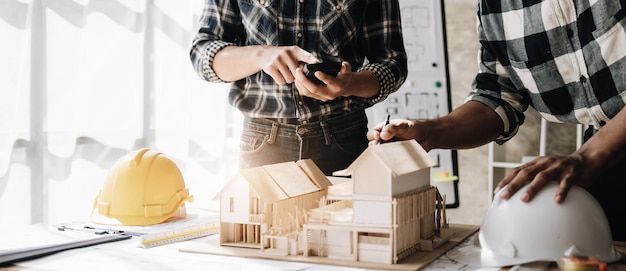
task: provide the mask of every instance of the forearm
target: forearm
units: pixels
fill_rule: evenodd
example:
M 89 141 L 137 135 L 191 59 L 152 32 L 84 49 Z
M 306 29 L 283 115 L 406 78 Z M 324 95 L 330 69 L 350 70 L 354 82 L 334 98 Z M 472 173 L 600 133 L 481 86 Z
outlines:
M 225 81 L 236 81 L 256 73 L 263 69 L 256 63 L 258 63 L 264 46 L 228 46 L 216 53 L 213 62 L 212 68 L 219 78 Z
M 421 143 L 424 148 L 428 150 L 433 149 L 467 149 L 480 146 L 490 142 L 496 138 L 503 130 L 503 124 L 501 118 L 490 108 L 479 102 L 470 101 L 453 110 L 449 115 L 426 121 L 426 137 Z
M 586 165 L 595 172 L 600 172 L 626 157 L 626 108 L 623 108 L 619 113 L 576 151 L 572 155 L 581 157 Z

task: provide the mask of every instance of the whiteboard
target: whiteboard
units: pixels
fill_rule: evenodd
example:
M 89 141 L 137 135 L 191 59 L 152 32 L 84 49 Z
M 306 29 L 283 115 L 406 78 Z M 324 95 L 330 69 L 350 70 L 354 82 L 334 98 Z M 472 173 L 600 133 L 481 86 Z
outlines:
M 408 74 L 407 79 L 401 88 L 396 92 L 392 94 L 384 101 L 372 107 L 367 110 L 370 128 L 384 120 L 388 113 L 392 118 L 415 119 L 431 119 L 448 114 L 451 109 L 451 96 L 449 81 L 445 27 L 445 14 L 442 0 L 399 0 L 401 11 L 404 43 L 408 59 Z M 459 206 L 458 187 L 458 175 L 457 154 L 455 150 L 431 150 L 429 153 L 438 164 L 432 168 L 431 179 L 431 184 L 438 187 L 441 194 L 446 196 L 446 208 L 455 208 Z M 446 175 L 450 178 L 439 178 Z

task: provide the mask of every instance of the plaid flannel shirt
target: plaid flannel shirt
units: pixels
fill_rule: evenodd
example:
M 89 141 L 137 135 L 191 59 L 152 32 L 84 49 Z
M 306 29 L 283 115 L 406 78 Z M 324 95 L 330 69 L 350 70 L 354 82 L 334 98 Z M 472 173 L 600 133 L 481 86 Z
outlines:
M 535 0 L 523 1 L 479 0 L 477 15 L 478 21 L 478 36 L 481 46 L 479 53 L 479 72 L 475 78 L 472 91 L 467 99 L 481 102 L 489 106 L 501 116 L 505 130 L 495 142 L 502 143 L 514 136 L 524 119 L 523 113 L 530 105 L 549 121 L 586 124 L 599 129 L 623 108 L 626 100 L 626 1 L 622 0 Z
M 406 78 L 407 70 L 407 62 L 402 35 L 399 5 L 398 0 L 326 0 L 322 1 L 270 0 L 206 0 L 198 31 L 193 41 L 190 56 L 193 66 L 202 79 L 212 82 L 225 82 L 218 78 L 212 68 L 212 62 L 216 53 L 226 46 L 267 45 L 277 46 L 296 45 L 312 53 L 321 61 L 349 61 L 355 71 L 370 70 L 378 77 L 380 84 L 380 91 L 378 96 L 372 98 L 348 97 L 340 97 L 330 101 L 324 102 L 300 95 L 293 84 L 278 85 L 267 73 L 261 72 L 232 83 L 228 101 L 245 115 L 250 117 L 295 118 L 302 120 L 317 119 L 321 116 L 338 114 L 368 107 L 383 100 L 402 85 Z

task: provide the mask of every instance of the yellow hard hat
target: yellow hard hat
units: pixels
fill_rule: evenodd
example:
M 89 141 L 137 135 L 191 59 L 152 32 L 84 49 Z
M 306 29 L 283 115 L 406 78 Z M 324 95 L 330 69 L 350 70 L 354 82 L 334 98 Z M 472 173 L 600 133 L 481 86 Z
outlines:
M 109 173 L 101 190 L 95 200 L 91 218 L 92 222 L 100 224 L 117 225 L 149 225 L 161 223 L 170 218 L 186 217 L 185 202 L 193 202 L 193 196 L 189 196 L 189 191 L 186 187 L 181 172 L 175 163 L 165 155 L 159 152 L 145 148 L 140 150 L 132 152 L 116 161 Z

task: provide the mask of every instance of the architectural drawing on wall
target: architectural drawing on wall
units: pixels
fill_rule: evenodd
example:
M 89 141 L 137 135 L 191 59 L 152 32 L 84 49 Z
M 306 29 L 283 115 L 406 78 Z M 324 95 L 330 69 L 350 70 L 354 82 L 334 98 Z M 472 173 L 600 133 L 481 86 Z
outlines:
M 334 185 L 310 159 L 281 163 L 241 170 L 224 188 L 220 194 L 220 245 L 259 249 L 260 253 L 283 256 L 298 255 L 354 262 L 367 262 L 395 264 L 419 251 L 431 251 L 448 241 L 453 234 L 448 226 L 445 210 L 445 200 L 436 187 L 430 185 L 430 169 L 435 163 L 428 154 L 416 141 L 409 140 L 370 146 L 346 169 L 335 174 L 345 180 Z
M 438 47 L 432 41 L 436 40 L 435 15 L 435 9 L 433 1 L 401 1 L 401 10 L 403 33 L 409 33 L 404 35 L 404 44 L 407 52 L 412 52 L 408 55 L 408 65 L 410 71 L 421 70 L 432 68 L 433 63 L 437 63 L 437 55 Z
M 421 1 L 405 0 L 400 0 L 404 43 L 408 58 L 408 76 L 403 86 L 396 92 L 391 94 L 385 101 L 368 109 L 368 116 L 372 126 L 382 122 L 389 113 L 393 118 L 406 119 L 430 119 L 446 115 L 450 112 L 451 108 L 450 92 L 446 50 L 445 23 L 442 0 L 425 0 Z M 437 163 L 432 169 L 435 176 L 451 176 L 455 178 L 432 178 L 431 184 L 436 185 L 441 193 L 447 196 L 448 208 L 459 207 L 457 181 L 458 171 L 456 151 L 450 150 L 431 150 L 429 153 Z
M 404 116 L 419 119 L 426 119 L 435 118 L 441 116 L 439 100 L 439 93 L 433 92 L 406 92 L 401 95 L 394 95 L 384 102 L 387 107 L 385 109 L 385 113 L 395 116 Z

